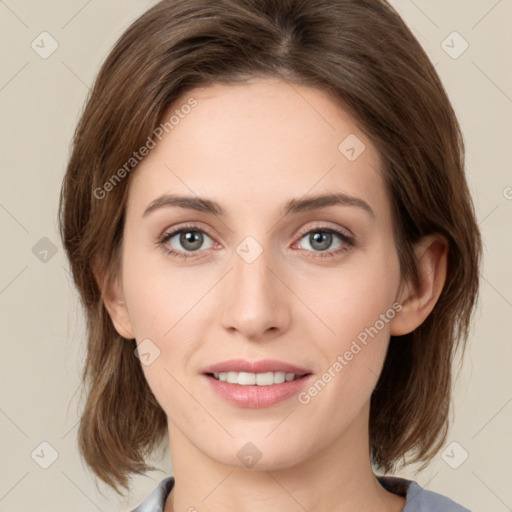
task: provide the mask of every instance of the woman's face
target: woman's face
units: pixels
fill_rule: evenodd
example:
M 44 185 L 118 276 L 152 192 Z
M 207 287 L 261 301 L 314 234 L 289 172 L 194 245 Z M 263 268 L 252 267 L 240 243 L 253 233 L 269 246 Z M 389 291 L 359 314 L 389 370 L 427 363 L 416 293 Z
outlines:
M 141 347 L 142 366 L 149 385 L 167 415 L 171 437 L 177 436 L 191 449 L 225 465 L 250 466 L 259 458 L 258 467 L 279 469 L 294 465 L 338 444 L 348 456 L 366 444 L 369 401 L 385 360 L 393 318 L 400 307 L 396 302 L 400 283 L 399 263 L 394 244 L 390 203 L 381 175 L 379 157 L 372 143 L 341 108 L 322 91 L 274 80 L 255 80 L 241 85 L 216 85 L 191 91 L 172 107 L 179 111 L 171 129 L 133 172 L 129 191 L 122 252 L 121 289 L 129 319 L 123 326 Z M 181 108 L 192 97 L 198 102 L 193 108 Z M 337 194 L 339 202 L 320 198 Z M 216 373 L 232 382 L 216 380 Z M 172 202 L 170 196 L 188 199 Z M 267 359 L 267 365 L 251 366 Z M 294 372 L 294 380 L 285 380 Z

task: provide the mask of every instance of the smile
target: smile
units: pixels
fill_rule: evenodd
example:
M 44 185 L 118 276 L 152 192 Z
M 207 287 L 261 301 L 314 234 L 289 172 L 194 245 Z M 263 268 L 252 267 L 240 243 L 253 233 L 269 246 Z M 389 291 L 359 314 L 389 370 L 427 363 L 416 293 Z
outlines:
M 210 374 L 214 379 L 232 384 L 236 384 L 244 386 L 254 385 L 261 386 L 269 386 L 275 384 L 280 384 L 295 380 L 300 377 L 293 373 L 277 372 L 254 373 L 229 371 L 231 372 L 222 372 Z
M 311 373 L 299 375 L 294 373 L 276 372 L 255 373 L 243 372 L 220 372 L 218 373 L 206 373 L 201 376 L 215 394 L 232 405 L 244 408 L 263 408 L 272 406 L 291 398 L 303 390 L 315 376 Z

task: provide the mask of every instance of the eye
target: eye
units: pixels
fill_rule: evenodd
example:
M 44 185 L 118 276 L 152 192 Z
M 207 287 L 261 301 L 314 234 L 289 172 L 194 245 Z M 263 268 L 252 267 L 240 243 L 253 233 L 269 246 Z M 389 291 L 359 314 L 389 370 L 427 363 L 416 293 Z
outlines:
M 320 226 L 301 233 L 303 235 L 300 240 L 305 239 L 310 248 L 306 247 L 306 250 L 313 253 L 310 257 L 317 258 L 331 258 L 346 251 L 350 248 L 355 245 L 355 241 L 353 237 L 335 228 L 324 226 Z M 332 246 L 333 242 L 337 238 L 341 240 L 336 250 L 327 250 Z
M 202 250 L 211 248 L 214 244 L 213 240 L 203 229 L 196 225 L 186 225 L 165 233 L 158 242 L 165 252 L 175 257 L 184 259 L 198 257 Z M 333 258 L 349 249 L 355 245 L 355 239 L 343 231 L 327 226 L 320 226 L 302 232 L 300 240 L 301 242 L 304 238 L 308 246 L 305 250 L 309 253 L 311 258 Z M 333 244 L 337 237 L 338 241 L 338 247 L 333 250 L 328 250 Z M 203 246 L 206 239 L 209 239 L 211 243 L 205 247 Z
M 180 258 L 186 259 L 191 256 L 196 257 L 190 253 L 199 252 L 205 241 L 205 237 L 212 240 L 210 236 L 202 229 L 195 225 L 188 225 L 164 234 L 160 240 L 159 243 L 166 252 Z M 207 249 L 213 246 L 213 240 L 211 244 L 203 249 Z

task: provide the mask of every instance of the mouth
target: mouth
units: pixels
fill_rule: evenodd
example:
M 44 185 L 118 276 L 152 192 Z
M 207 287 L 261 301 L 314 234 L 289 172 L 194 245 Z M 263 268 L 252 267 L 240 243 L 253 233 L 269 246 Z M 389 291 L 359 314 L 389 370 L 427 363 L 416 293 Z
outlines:
M 257 373 L 243 372 L 228 371 L 226 372 L 211 372 L 204 374 L 218 381 L 226 382 L 230 384 L 237 384 L 241 386 L 269 386 L 277 384 L 281 384 L 301 379 L 312 374 L 308 372 L 302 373 L 286 373 L 281 371 Z
M 257 373 L 249 372 L 223 371 L 219 372 L 205 372 L 203 376 L 210 389 L 218 396 L 232 405 L 243 408 L 265 408 L 276 405 L 292 398 L 309 385 L 314 376 L 311 372 L 297 373 L 278 371 L 270 371 Z

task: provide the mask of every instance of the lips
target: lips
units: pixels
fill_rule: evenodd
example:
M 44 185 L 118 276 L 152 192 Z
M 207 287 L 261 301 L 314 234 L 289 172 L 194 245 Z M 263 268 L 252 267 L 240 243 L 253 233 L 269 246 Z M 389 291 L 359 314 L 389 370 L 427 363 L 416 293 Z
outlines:
M 314 377 L 311 371 L 306 368 L 290 364 L 282 361 L 274 360 L 249 361 L 241 359 L 232 359 L 203 368 L 204 383 L 219 396 L 232 405 L 245 408 L 262 408 L 272 406 L 291 398 L 303 389 Z M 274 379 L 270 383 L 270 377 Z
M 202 373 L 207 374 L 226 372 L 241 372 L 252 373 L 283 372 L 288 374 L 292 373 L 299 377 L 312 373 L 310 370 L 284 362 L 277 360 L 273 360 L 269 359 L 257 361 L 249 361 L 241 359 L 232 359 L 227 361 L 221 362 L 204 368 Z

